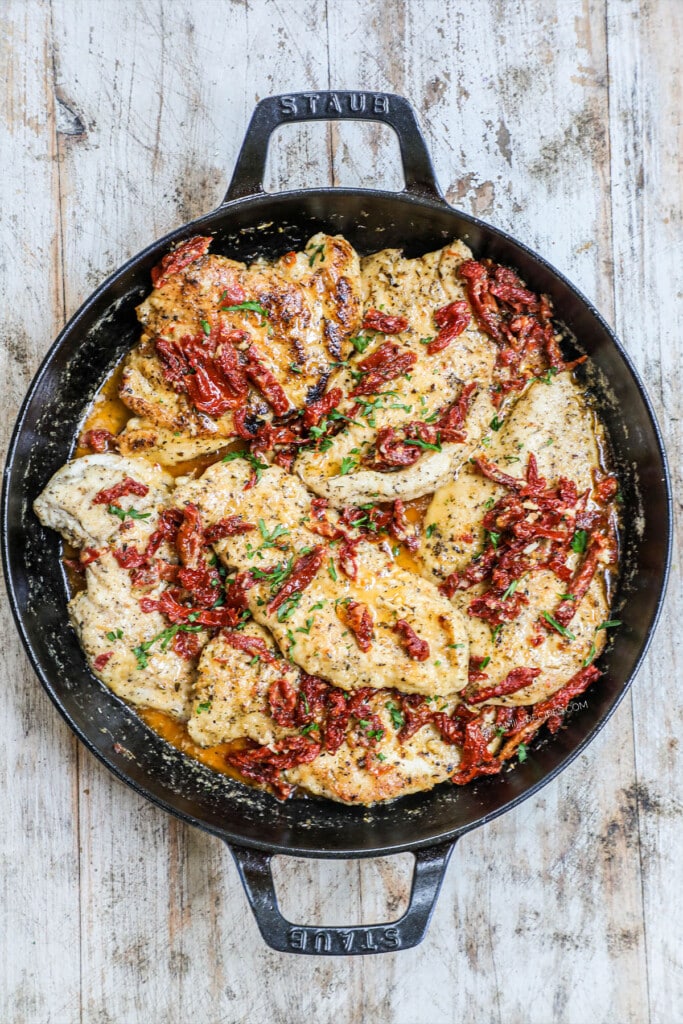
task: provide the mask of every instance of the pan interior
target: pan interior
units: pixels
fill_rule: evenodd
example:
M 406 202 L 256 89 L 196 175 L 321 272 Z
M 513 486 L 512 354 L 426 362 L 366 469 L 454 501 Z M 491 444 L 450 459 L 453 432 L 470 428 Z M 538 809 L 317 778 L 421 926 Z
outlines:
M 133 259 L 90 298 L 60 336 L 31 387 L 15 433 L 6 470 L 3 533 L 5 565 L 15 611 L 31 659 L 50 695 L 77 734 L 113 770 L 134 787 L 178 815 L 238 843 L 304 855 L 365 855 L 422 845 L 470 829 L 528 795 L 562 769 L 605 722 L 637 668 L 655 624 L 666 576 L 670 512 L 666 473 L 659 436 L 643 391 L 602 318 L 549 265 L 503 234 L 445 206 L 377 192 L 326 190 L 254 198 L 225 207 L 168 236 Z M 459 236 L 478 257 L 487 256 L 514 266 L 533 290 L 550 293 L 557 313 L 591 359 L 590 386 L 611 441 L 624 501 L 622 570 L 613 613 L 625 622 L 600 664 L 605 673 L 553 740 L 535 747 L 524 765 L 463 788 L 447 785 L 376 808 L 352 808 L 325 801 L 294 799 L 282 804 L 192 761 L 164 742 L 90 673 L 66 614 L 66 588 L 57 536 L 41 527 L 30 506 L 51 475 L 69 458 L 83 415 L 100 384 L 139 334 L 134 308 L 149 290 L 149 271 L 174 240 L 202 232 L 216 235 L 211 251 L 246 261 L 297 249 L 316 231 L 343 233 L 362 255 L 392 245 L 412 256 L 428 252 Z

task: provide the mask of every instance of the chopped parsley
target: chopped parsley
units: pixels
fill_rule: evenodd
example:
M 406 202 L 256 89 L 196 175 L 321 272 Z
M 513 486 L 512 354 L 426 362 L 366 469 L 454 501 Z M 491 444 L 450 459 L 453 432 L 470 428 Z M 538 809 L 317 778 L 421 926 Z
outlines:
M 440 440 L 437 440 L 437 443 L 433 444 L 416 438 L 417 439 L 407 439 L 404 443 L 410 446 L 418 447 L 424 450 L 431 450 L 439 452 L 442 450 Z
M 204 712 L 208 712 L 212 706 L 212 701 L 206 701 L 197 705 L 196 714 L 200 714 Z
M 257 314 L 264 320 L 270 316 L 269 312 L 258 302 L 244 302 L 242 303 L 229 306 L 221 307 L 223 311 L 230 312 L 253 312 Z
M 357 352 L 362 353 L 366 350 L 371 340 L 370 336 L 359 335 L 349 339 L 351 343 Z
M 596 646 L 594 642 L 592 642 L 589 652 L 587 656 L 584 660 L 582 664 L 583 668 L 587 667 L 591 664 L 595 657 L 597 652 Z
M 356 460 L 351 457 L 343 457 L 340 468 L 340 475 L 346 475 L 350 473 L 357 465 Z
M 524 763 L 527 758 L 527 747 L 524 743 L 520 743 L 517 749 L 519 763 Z
M 485 530 L 485 537 L 491 544 L 494 549 L 497 549 L 500 538 L 500 533 Z
M 558 633 L 571 642 L 576 639 L 575 635 L 569 630 L 563 626 L 547 611 L 543 611 L 542 614 L 545 619 Z
M 259 517 L 258 526 L 263 541 L 258 550 L 266 549 L 279 546 L 274 543 L 278 539 L 289 535 L 289 531 L 280 523 L 270 532 L 268 530 L 263 519 Z
M 302 596 L 301 592 L 296 591 L 284 601 L 282 605 L 277 610 L 277 618 L 279 622 L 286 621 L 290 619 L 296 610 L 301 600 Z
M 431 538 L 434 533 L 438 527 L 438 523 L 430 523 L 427 527 L 425 532 L 427 539 Z
M 588 533 L 584 530 L 577 530 L 574 534 L 571 541 L 571 548 L 576 553 L 582 553 L 586 550 L 588 538 Z
M 394 701 L 390 701 L 385 704 L 386 709 L 389 711 L 392 723 L 396 731 L 402 729 L 405 724 L 405 717 L 403 713 Z
M 269 468 L 265 462 L 261 462 L 253 453 L 245 450 L 241 450 L 228 453 L 221 461 L 227 463 L 239 458 L 242 458 L 250 464 L 256 476 L 256 480 L 258 483 L 261 479 L 263 471 Z
M 127 517 L 136 520 L 146 520 L 150 518 L 152 512 L 141 513 L 132 507 L 126 510 L 114 505 L 108 505 L 107 508 L 108 513 L 117 517 L 123 522 Z
M 521 578 L 512 581 L 506 589 L 502 595 L 502 600 L 505 600 L 512 596 L 516 591 L 521 581 Z
M 309 257 L 309 267 L 313 267 L 316 259 L 319 258 L 321 262 L 324 262 L 325 257 L 324 254 L 324 244 L 320 244 L 313 249 L 311 254 Z
M 200 625 L 192 625 L 180 623 L 172 625 L 163 630 L 149 641 L 145 641 L 131 650 L 136 657 L 138 670 L 147 668 L 149 663 L 148 654 L 154 644 L 160 641 L 161 650 L 165 652 L 178 632 L 188 632 L 195 633 L 199 632 L 204 628 Z

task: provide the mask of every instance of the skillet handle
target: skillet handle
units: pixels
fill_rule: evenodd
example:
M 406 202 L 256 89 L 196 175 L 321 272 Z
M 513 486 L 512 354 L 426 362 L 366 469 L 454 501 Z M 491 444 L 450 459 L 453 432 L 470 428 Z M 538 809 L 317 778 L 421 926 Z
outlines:
M 403 916 L 395 922 L 365 926 L 337 927 L 319 927 L 295 924 L 286 920 L 279 911 L 271 868 L 272 855 L 228 844 L 235 861 L 247 896 L 263 939 L 269 947 L 281 952 L 329 956 L 362 955 L 398 951 L 418 945 L 424 938 L 455 842 L 455 841 L 415 851 L 415 862 L 409 906 Z
M 223 202 L 264 194 L 263 181 L 270 137 L 275 129 L 286 123 L 326 120 L 357 120 L 382 122 L 390 126 L 398 137 L 405 180 L 404 192 L 422 199 L 426 198 L 447 205 L 437 182 L 431 159 L 411 104 L 401 95 L 383 93 L 340 91 L 324 91 L 312 93 L 300 93 L 267 97 L 257 104 L 246 132 L 243 144 L 237 159 L 232 179 Z

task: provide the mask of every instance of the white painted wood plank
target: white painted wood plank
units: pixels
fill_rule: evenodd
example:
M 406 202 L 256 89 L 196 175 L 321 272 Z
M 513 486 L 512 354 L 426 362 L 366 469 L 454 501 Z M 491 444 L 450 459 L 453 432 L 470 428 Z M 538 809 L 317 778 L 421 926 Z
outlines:
M 680 694 L 681 664 L 680 625 L 682 615 L 680 494 L 683 463 L 680 369 L 683 357 L 680 328 L 683 287 L 683 75 L 680 58 L 683 47 L 683 7 L 673 0 L 651 5 L 630 2 L 609 4 L 610 67 L 612 107 L 611 132 L 614 227 L 615 276 L 619 332 L 649 387 L 668 449 L 676 503 L 677 524 L 672 576 L 663 617 L 649 657 L 632 691 L 636 747 L 636 773 L 631 790 L 632 812 L 638 824 L 642 873 L 651 1022 L 683 1021 L 683 905 L 680 850 L 683 839 L 683 807 L 680 784 L 683 762 L 680 738 L 683 727 Z
M 78 817 L 76 742 L 53 709 L 25 657 L 3 590 L 0 644 L 3 653 L 1 687 L 3 696 L 0 730 L 0 929 L 4 949 L 0 961 L 0 1020 L 33 1024 L 54 1019 L 67 1024 L 80 1020 Z M 52 71 L 49 54 L 49 8 L 35 4 L 9 3 L 0 8 L 0 65 L 4 69 L 0 109 L 0 151 L 3 156 L 0 210 L 0 284 L 4 313 L 0 334 L 0 378 L 2 385 L 1 445 L 4 452 L 19 404 L 42 355 L 63 321 L 58 170 L 55 158 L 55 115 Z

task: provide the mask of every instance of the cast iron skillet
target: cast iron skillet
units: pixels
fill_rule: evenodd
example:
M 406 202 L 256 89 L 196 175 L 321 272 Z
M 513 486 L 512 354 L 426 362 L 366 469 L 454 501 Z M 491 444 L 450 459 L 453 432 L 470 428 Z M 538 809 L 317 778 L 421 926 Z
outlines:
M 121 780 L 169 812 L 222 838 L 230 846 L 264 940 L 275 950 L 340 955 L 408 949 L 422 940 L 456 839 L 537 792 L 571 762 L 598 733 L 624 695 L 643 658 L 655 626 L 665 587 L 669 560 L 671 501 L 665 455 L 650 401 L 624 350 L 597 310 L 551 265 L 508 235 L 448 206 L 441 194 L 411 106 L 404 98 L 388 94 L 328 92 L 266 98 L 255 108 L 226 198 L 217 210 L 169 234 L 130 260 L 89 298 L 58 337 L 32 383 L 15 427 L 5 470 L 2 512 L 2 545 L 7 584 L 16 621 L 31 662 L 55 705 L 80 739 Z M 515 266 L 532 289 L 551 294 L 558 315 L 591 357 L 596 402 L 609 431 L 624 496 L 623 570 L 616 603 L 624 623 L 600 664 L 606 673 L 552 741 L 533 748 L 525 764 L 462 789 L 449 784 L 371 810 L 297 798 L 283 804 L 195 763 L 164 742 L 90 673 L 66 614 L 66 587 L 57 535 L 42 528 L 30 509 L 33 499 L 72 452 L 79 425 L 93 394 L 139 334 L 134 309 L 151 287 L 149 272 L 171 245 L 196 234 L 215 235 L 212 251 L 247 261 L 297 248 L 318 230 L 343 234 L 362 254 L 387 246 L 404 247 L 408 255 L 420 255 L 458 236 L 478 255 Z M 409 850 L 416 855 L 410 906 L 400 921 L 369 927 L 317 928 L 287 923 L 278 910 L 270 867 L 273 854 L 346 858 L 389 854 Z M 286 123 L 322 119 L 374 120 L 389 124 L 398 136 L 406 183 L 403 192 L 327 188 L 265 194 L 262 184 L 269 137 L 275 128 Z

